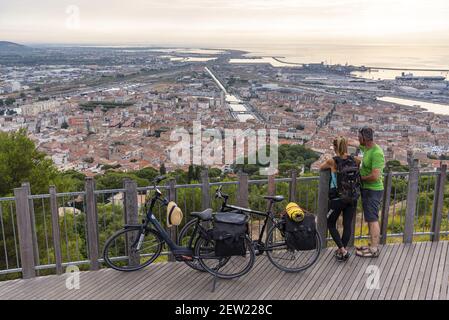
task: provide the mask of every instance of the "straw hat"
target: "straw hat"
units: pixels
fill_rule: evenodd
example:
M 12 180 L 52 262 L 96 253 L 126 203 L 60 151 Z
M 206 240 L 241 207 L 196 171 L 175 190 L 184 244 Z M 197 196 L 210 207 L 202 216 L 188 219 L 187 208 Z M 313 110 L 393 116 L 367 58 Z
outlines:
M 181 224 L 183 216 L 182 210 L 179 208 L 175 202 L 171 201 L 167 206 L 167 226 L 169 227 L 173 226 L 177 226 Z

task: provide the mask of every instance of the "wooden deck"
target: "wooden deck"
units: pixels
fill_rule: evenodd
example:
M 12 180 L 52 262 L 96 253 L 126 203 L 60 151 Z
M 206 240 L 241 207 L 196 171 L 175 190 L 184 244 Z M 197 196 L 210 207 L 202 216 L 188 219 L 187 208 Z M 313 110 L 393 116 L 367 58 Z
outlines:
M 333 249 L 328 249 L 323 252 L 318 261 L 312 268 L 297 274 L 288 274 L 277 269 L 264 257 L 258 257 L 255 265 L 251 272 L 240 279 L 218 281 L 216 291 L 211 293 L 212 279 L 210 275 L 192 270 L 182 263 L 166 263 L 154 265 L 138 272 L 124 273 L 108 269 L 80 273 L 80 290 L 70 290 L 66 289 L 66 275 L 40 277 L 28 280 L 19 280 L 0 282 L 0 299 L 177 299 L 228 299 L 233 300 L 256 299 L 291 299 L 295 300 L 310 299 L 370 299 L 374 300 L 393 299 L 449 299 L 448 291 L 449 277 L 449 242 L 423 242 L 406 245 L 400 244 L 383 246 L 380 257 L 376 259 L 359 258 L 354 256 L 346 263 L 337 263 L 333 256 Z M 368 290 L 366 286 L 367 279 L 372 276 L 366 270 L 371 264 L 380 268 L 380 288 Z

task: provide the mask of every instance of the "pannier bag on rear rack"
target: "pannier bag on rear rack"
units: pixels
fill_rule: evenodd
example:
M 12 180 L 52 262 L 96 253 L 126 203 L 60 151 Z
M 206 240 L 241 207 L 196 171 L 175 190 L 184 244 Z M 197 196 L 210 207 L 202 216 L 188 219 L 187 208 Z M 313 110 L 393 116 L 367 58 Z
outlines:
M 316 249 L 316 226 L 315 215 L 305 212 L 301 209 L 301 214 L 298 214 L 295 211 L 298 211 L 299 206 L 294 206 L 291 204 L 289 204 L 286 209 L 286 213 L 283 217 L 285 225 L 285 239 L 288 251 L 289 250 L 295 251 L 293 250 L 303 251 L 312 250 Z M 299 219 L 292 219 L 292 217 L 296 217 L 297 215 Z M 296 210 L 293 211 L 292 206 Z M 293 212 L 296 214 L 291 214 Z
M 248 216 L 244 214 L 228 213 L 218 213 L 214 215 L 214 225 L 212 231 L 212 238 L 215 242 L 215 254 L 217 257 L 240 256 L 245 256 L 246 254 L 245 238 L 248 233 Z

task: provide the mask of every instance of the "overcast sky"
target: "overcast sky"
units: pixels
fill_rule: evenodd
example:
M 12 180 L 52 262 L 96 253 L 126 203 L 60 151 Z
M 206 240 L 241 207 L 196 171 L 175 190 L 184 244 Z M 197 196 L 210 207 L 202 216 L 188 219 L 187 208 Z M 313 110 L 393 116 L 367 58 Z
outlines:
M 130 44 L 223 46 L 230 45 L 275 43 L 328 42 L 349 44 L 354 43 L 395 43 L 400 42 L 415 43 L 428 42 L 444 44 L 449 43 L 449 0 L 261 0 L 79 0 L 0 0 L 0 39 L 24 43 L 71 43 L 102 44 Z

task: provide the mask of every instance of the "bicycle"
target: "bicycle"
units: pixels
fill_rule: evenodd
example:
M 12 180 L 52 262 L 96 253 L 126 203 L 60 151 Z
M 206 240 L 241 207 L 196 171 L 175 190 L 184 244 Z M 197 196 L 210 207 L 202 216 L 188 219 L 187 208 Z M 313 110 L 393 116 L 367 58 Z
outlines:
M 222 193 L 222 185 L 216 190 L 215 197 L 223 200 L 220 210 L 222 212 L 234 212 L 260 216 L 265 218 L 257 240 L 252 241 L 252 245 L 257 256 L 266 253 L 268 258 L 273 265 L 279 269 L 286 272 L 299 272 L 307 269 L 313 265 L 317 260 L 320 254 L 322 241 L 320 235 L 316 231 L 315 236 L 316 245 L 314 250 L 304 251 L 288 250 L 285 240 L 285 232 L 283 226 L 283 220 L 275 217 L 273 210 L 273 204 L 284 200 L 284 196 L 263 196 L 270 203 L 266 212 L 259 211 L 228 204 L 229 195 Z M 193 231 L 192 227 L 198 223 L 197 219 L 193 219 L 186 224 L 182 229 L 178 238 L 178 244 L 183 244 L 191 245 L 197 235 Z M 205 271 L 201 264 L 195 261 L 184 261 L 188 266 L 199 271 Z M 265 241 L 263 241 L 263 236 L 268 224 L 272 225 L 269 227 Z M 192 216 L 196 217 L 198 213 L 192 213 Z
M 103 253 L 104 261 L 111 268 L 121 271 L 136 271 L 148 266 L 160 256 L 162 252 L 163 245 L 167 244 L 176 261 L 195 262 L 202 266 L 203 270 L 207 271 L 215 277 L 226 279 L 236 278 L 242 276 L 251 270 L 255 260 L 255 254 L 248 236 L 245 240 L 248 253 L 244 256 L 238 257 L 215 257 L 214 243 L 207 228 L 201 225 L 201 221 L 209 221 L 213 219 L 213 213 L 211 209 L 198 213 L 193 235 L 196 242 L 190 242 L 190 246 L 182 246 L 175 243 L 152 212 L 157 202 L 161 202 L 165 207 L 170 202 L 163 196 L 161 191 L 157 188 L 156 184 L 164 180 L 164 175 L 154 179 L 153 186 L 155 193 L 145 204 L 146 215 L 141 224 L 127 224 L 108 239 L 105 244 Z

